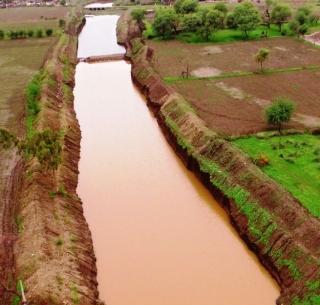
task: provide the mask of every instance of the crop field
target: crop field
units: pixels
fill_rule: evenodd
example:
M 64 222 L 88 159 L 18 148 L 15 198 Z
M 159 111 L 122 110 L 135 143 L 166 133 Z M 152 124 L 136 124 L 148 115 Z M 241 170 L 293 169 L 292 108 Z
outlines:
M 286 127 L 302 129 L 320 127 L 320 97 L 320 49 L 306 43 L 290 38 L 273 38 L 264 40 L 218 44 L 188 44 L 177 41 L 147 41 L 148 45 L 154 49 L 153 65 L 162 77 L 173 86 L 192 103 L 199 115 L 212 129 L 225 135 L 234 135 L 251 134 L 268 129 L 264 116 L 264 108 L 269 105 L 274 98 L 281 96 L 292 99 L 296 105 L 296 111 L 292 121 Z M 260 73 L 259 66 L 253 58 L 255 53 L 262 47 L 270 49 L 270 57 L 265 64 L 265 73 Z M 189 68 L 190 79 L 182 78 L 181 73 Z
M 156 69 L 162 77 L 181 76 L 182 71 L 186 70 L 187 64 L 192 75 L 201 77 L 212 76 L 230 72 L 250 71 L 252 72 L 260 69 L 253 57 L 260 48 L 266 48 L 270 50 L 270 57 L 264 66 L 268 69 L 278 69 L 292 67 L 312 66 L 320 63 L 320 50 L 307 43 L 301 42 L 292 38 L 273 38 L 254 41 L 249 41 L 219 44 L 206 43 L 192 44 L 181 42 L 176 40 L 160 41 L 148 40 L 147 44 L 154 49 L 156 56 L 153 63 Z
M 24 115 L 25 105 L 24 101 L 25 97 L 25 89 L 26 85 L 32 77 L 41 67 L 51 46 L 55 40 L 54 38 L 45 38 L 35 39 L 20 40 L 6 40 L 0 41 L 0 68 L 1 72 L 0 77 L 0 128 L 7 128 L 16 133 L 24 123 L 23 119 Z M 10 126 L 5 125 L 8 119 L 10 119 Z
M 40 28 L 50 28 L 54 29 L 58 28 L 58 20 L 65 18 L 69 10 L 69 7 L 23 7 L 19 8 L 0 9 L 0 30 L 24 30 Z
M 267 138 L 262 138 L 252 137 L 235 140 L 233 143 L 255 160 L 263 159 L 268 160 L 269 164 L 262 167 L 263 171 L 276 181 L 282 185 L 310 211 L 315 217 L 320 217 L 320 137 L 315 135 L 303 134 L 301 135 L 295 135 L 279 136 Z

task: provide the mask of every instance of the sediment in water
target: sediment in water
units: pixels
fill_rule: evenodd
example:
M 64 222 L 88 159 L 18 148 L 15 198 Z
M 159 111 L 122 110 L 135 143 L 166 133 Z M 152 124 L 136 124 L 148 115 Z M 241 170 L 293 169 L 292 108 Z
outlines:
M 193 108 L 183 97 L 162 81 L 161 77 L 157 74 L 152 65 L 153 50 L 144 44 L 137 25 L 130 17 L 129 13 L 124 13 L 118 21 L 117 34 L 118 42 L 126 47 L 127 52 L 126 56 L 132 63 L 132 78 L 134 82 L 147 99 L 147 103 L 154 113 L 168 141 L 189 169 L 193 171 L 203 183 L 212 193 L 229 215 L 231 222 L 247 245 L 258 257 L 261 262 L 276 280 L 281 288 L 281 294 L 276 304 L 313 304 L 320 294 L 320 276 L 318 263 L 320 256 L 320 221 L 308 213 L 299 202 L 295 199 L 279 185 L 269 178 L 237 149 L 213 131 L 208 129 L 205 124 L 197 115 Z

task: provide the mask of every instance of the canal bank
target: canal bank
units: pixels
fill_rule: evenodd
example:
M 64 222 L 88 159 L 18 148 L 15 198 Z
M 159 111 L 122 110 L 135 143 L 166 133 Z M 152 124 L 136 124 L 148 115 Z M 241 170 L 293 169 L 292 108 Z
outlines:
M 132 83 L 130 74 L 131 66 L 124 61 L 93 64 L 79 63 L 76 70 L 75 107 L 82 134 L 79 183 L 78 192 L 84 204 L 84 212 L 92 234 L 97 261 L 100 298 L 110 305 L 140 304 L 157 305 L 187 305 L 204 304 L 234 305 L 273 304 L 279 293 L 278 288 L 253 255 L 245 246 L 229 223 L 225 213 L 214 200 L 212 196 L 184 166 L 171 149 L 162 134 L 155 119 L 146 107 L 144 98 L 139 94 Z M 79 43 L 80 52 L 83 45 L 91 42 L 80 36 Z M 115 54 L 114 50 L 110 50 L 110 54 Z M 85 57 L 91 56 L 90 51 Z M 95 17 L 90 17 L 93 23 Z
M 231 144 L 212 130 L 209 130 L 186 99 L 165 83 L 153 68 L 152 61 L 154 51 L 143 43 L 137 24 L 132 19 L 129 13 L 124 13 L 118 23 L 117 32 L 118 42 L 126 47 L 127 51 L 126 55 L 132 64 L 132 79 L 147 99 L 148 105 L 157 118 L 160 125 L 169 142 L 188 168 L 194 172 L 203 183 L 219 201 L 221 205 L 229 215 L 231 222 L 241 237 L 257 256 L 261 262 L 277 281 L 281 288 L 281 294 L 276 304 L 316 304 L 320 295 L 318 262 L 319 258 L 320 221 L 309 214 L 293 197 L 280 186 L 261 172 L 259 168 L 248 158 Z

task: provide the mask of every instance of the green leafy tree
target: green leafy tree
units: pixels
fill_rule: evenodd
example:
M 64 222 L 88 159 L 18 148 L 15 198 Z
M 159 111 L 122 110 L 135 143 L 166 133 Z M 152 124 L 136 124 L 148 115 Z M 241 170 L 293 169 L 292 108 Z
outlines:
M 29 38 L 32 38 L 34 36 L 34 32 L 31 28 L 30 30 L 28 30 L 27 34 Z
M 155 18 L 153 24 L 153 28 L 156 35 L 161 37 L 165 39 L 170 38 L 177 30 L 179 20 L 177 15 L 173 9 L 171 8 L 161 8 L 156 11 Z
M 43 30 L 42 29 L 38 29 L 36 33 L 36 36 L 39 38 L 43 37 Z
M 263 70 L 263 63 L 268 59 L 270 52 L 269 50 L 265 48 L 261 48 L 256 54 L 255 57 L 255 61 L 260 64 L 260 69 L 262 73 Z
M 185 14 L 194 13 L 197 9 L 199 4 L 198 0 L 177 0 L 174 5 L 174 6 L 176 13 L 181 14 Z
M 64 28 L 66 23 L 64 19 L 59 19 L 59 26 L 60 28 Z
M 214 9 L 202 9 L 199 13 L 201 20 L 201 25 L 198 30 L 203 39 L 207 40 L 208 42 L 209 38 L 210 34 L 211 34 L 219 29 L 223 28 L 225 16 L 224 15 L 221 11 Z
M 291 118 L 295 108 L 294 103 L 290 100 L 286 98 L 281 97 L 277 97 L 270 106 L 265 109 L 265 116 L 267 123 L 271 125 L 276 127 L 278 129 L 279 133 L 281 133 L 282 125 L 285 123 L 289 122 Z
M 48 37 L 52 36 L 53 32 L 53 30 L 51 29 L 46 29 L 46 34 Z
M 302 13 L 307 16 L 310 16 L 312 12 L 312 9 L 310 7 L 306 6 L 302 6 L 298 8 L 297 13 Z
M 235 7 L 234 12 L 233 12 L 236 25 L 244 34 L 246 39 L 247 37 L 248 39 L 248 33 L 253 30 L 257 28 L 257 27 L 261 21 L 261 17 L 259 12 L 255 5 L 250 2 L 243 2 Z
M 271 21 L 277 25 L 278 25 L 280 33 L 282 29 L 282 25 L 288 21 L 292 14 L 290 7 L 286 5 L 279 4 L 275 6 L 274 7 L 271 12 Z
M 4 39 L 5 35 L 4 31 L 2 30 L 0 30 L 0 40 L 3 39 Z
M 237 27 L 237 25 L 234 14 L 233 12 L 229 12 L 226 17 L 226 24 L 227 28 L 234 29 L 238 28 Z
M 187 14 L 183 16 L 182 21 L 182 26 L 184 31 L 189 32 L 196 32 L 199 28 L 201 26 L 202 22 L 200 15 L 196 13 L 192 13 L 194 14 Z
M 226 16 L 228 12 L 228 8 L 225 3 L 221 2 L 219 3 L 218 3 L 214 5 L 214 9 L 215 9 L 221 12 Z

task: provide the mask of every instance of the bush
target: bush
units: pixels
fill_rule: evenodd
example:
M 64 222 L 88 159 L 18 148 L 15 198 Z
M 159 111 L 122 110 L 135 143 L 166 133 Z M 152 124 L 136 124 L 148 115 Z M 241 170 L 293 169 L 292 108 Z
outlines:
M 199 14 L 195 13 L 191 14 L 188 14 L 182 17 L 182 26 L 184 31 L 189 32 L 195 32 L 201 26 L 202 22 L 200 17 Z
M 237 25 L 234 14 L 231 12 L 229 12 L 226 17 L 226 26 L 231 29 L 236 29 L 237 27 Z
M 4 31 L 2 30 L 0 30 L 0 39 L 4 39 L 5 35 Z
M 198 0 L 177 0 L 174 5 L 174 6 L 176 13 L 181 14 L 185 14 L 194 13 L 197 9 L 199 2 L 198 4 Z
M 43 30 L 42 29 L 38 29 L 36 33 L 36 36 L 39 38 L 43 37 Z
M 276 126 L 280 134 L 281 132 L 281 128 L 283 123 L 289 122 L 291 118 L 295 108 L 293 102 L 287 98 L 279 97 L 274 100 L 274 101 L 270 106 L 266 108 L 265 112 L 265 116 L 268 123 L 269 124 Z
M 173 34 L 176 33 L 178 25 L 178 17 L 174 10 L 170 8 L 162 8 L 157 10 L 153 24 L 153 28 L 156 35 L 161 37 L 165 39 L 171 38 Z
M 61 155 L 62 150 L 60 134 L 50 129 L 41 132 L 37 132 L 23 142 L 19 143 L 19 151 L 23 153 L 26 156 L 36 157 L 41 166 L 46 170 L 50 169 L 55 170 L 57 169 L 62 160 Z
M 53 32 L 53 30 L 49 28 L 50 29 L 46 29 L 46 34 L 48 37 L 52 36 Z
M 34 35 L 34 31 L 32 30 L 28 30 L 27 34 L 29 38 L 32 38 Z
M 138 23 L 142 22 L 145 16 L 146 11 L 144 9 L 140 8 L 136 8 L 132 10 L 131 14 L 132 18 L 138 22 Z

